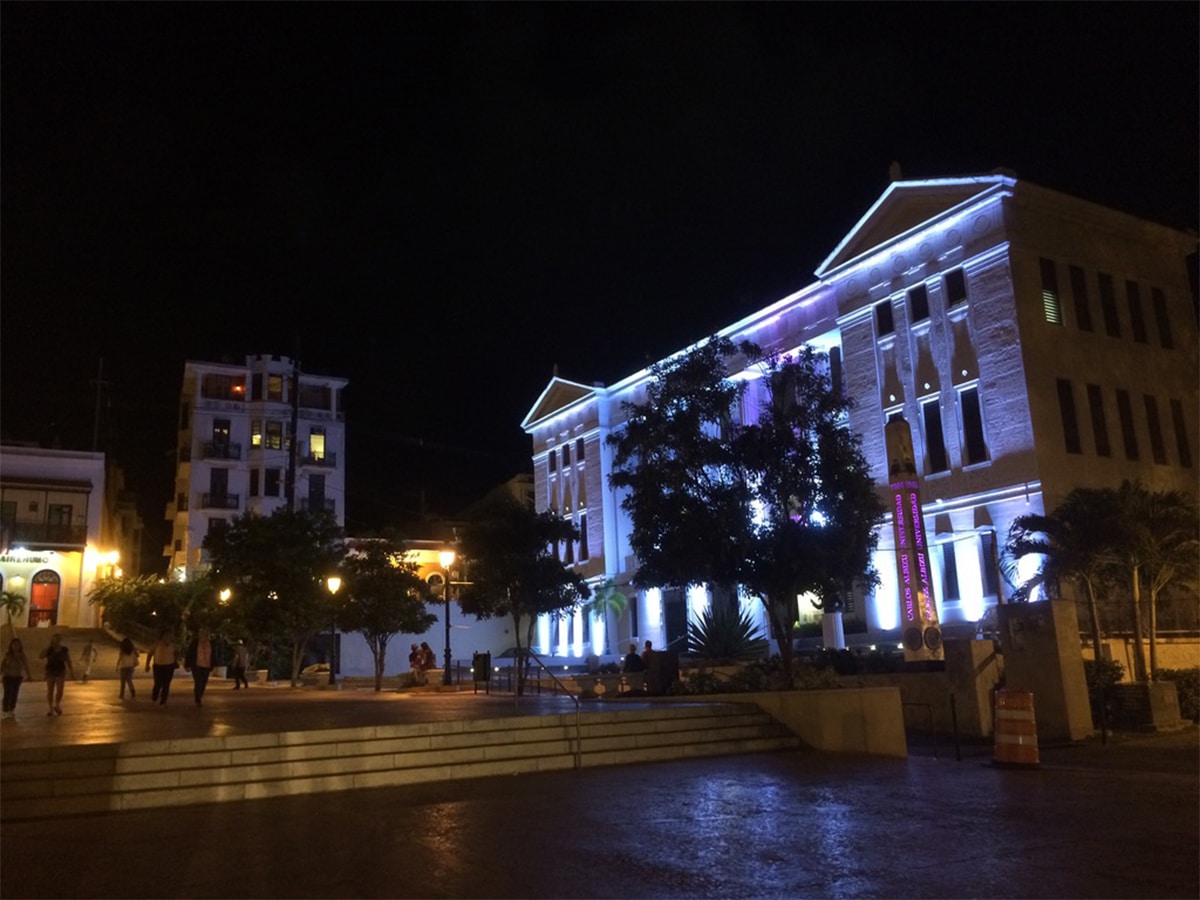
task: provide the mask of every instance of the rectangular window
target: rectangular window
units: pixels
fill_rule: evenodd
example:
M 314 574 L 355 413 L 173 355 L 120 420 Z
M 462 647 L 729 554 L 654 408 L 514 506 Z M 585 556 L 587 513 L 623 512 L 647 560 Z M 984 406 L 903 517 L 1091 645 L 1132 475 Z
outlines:
M 1147 335 L 1140 296 L 1140 290 L 1137 282 L 1126 280 L 1126 286 L 1128 306 L 1130 315 L 1132 335 L 1135 341 L 1141 343 L 1147 343 Z
M 332 409 L 332 390 L 328 385 L 318 384 L 309 384 L 301 382 L 297 403 L 300 408 L 328 411 Z
M 984 590 L 987 595 L 998 596 L 1000 592 L 1000 581 L 998 567 L 998 549 L 995 531 L 981 533 L 981 542 L 982 564 L 984 580 Z
M 267 468 L 265 471 L 263 495 L 267 497 L 278 497 L 280 494 L 282 469 L 276 468 Z
M 249 497 L 258 497 L 260 489 L 260 470 L 256 468 L 252 468 L 249 472 Z
M 1192 457 L 1189 439 L 1181 401 L 1176 398 L 1169 401 L 1172 417 L 1178 454 L 1181 466 L 1188 468 L 1192 468 Z
M 252 447 L 261 447 L 263 443 L 263 429 L 262 420 L 255 420 L 251 421 L 251 436 L 250 443 Z
M 1090 332 L 1094 331 L 1092 321 L 1085 273 L 1080 267 L 1072 265 L 1069 270 L 1073 299 L 1075 305 L 1077 325 L 1080 330 Z
M 182 402 L 180 409 L 179 431 L 186 431 L 190 426 L 190 405 L 186 402 Z
M 967 300 L 967 292 L 964 272 L 960 267 L 944 274 L 944 285 L 947 308 Z
M 948 601 L 960 600 L 960 591 L 954 542 L 942 544 L 943 570 L 943 585 L 944 599 Z
M 1161 345 L 1165 349 L 1173 349 L 1174 347 L 1170 321 L 1165 296 L 1162 290 L 1157 288 L 1152 288 L 1152 303 Z
M 263 378 L 262 373 L 253 373 L 251 377 L 251 401 L 261 401 L 263 394 Z
M 207 535 L 213 535 L 227 527 L 227 521 L 223 518 L 210 518 L 207 522 Z
M 267 377 L 267 401 L 281 402 L 283 398 L 284 375 L 270 374 Z
M 579 520 L 580 539 L 579 542 L 579 561 L 582 562 L 588 560 L 589 556 L 587 528 L 587 517 L 586 513 L 580 513 Z
M 215 468 L 210 471 L 210 479 L 209 492 L 212 498 L 222 500 L 228 495 L 228 470 L 223 468 Z
M 959 396 L 964 440 L 965 463 L 969 465 L 987 461 L 988 457 L 984 434 L 978 388 L 972 387 L 961 391 Z
M 875 309 L 875 315 L 877 331 L 877 337 L 881 337 L 893 333 L 894 329 L 893 312 L 890 300 L 876 304 Z
M 829 372 L 831 389 L 835 396 L 839 397 L 843 397 L 843 374 L 842 357 L 840 347 L 831 347 L 828 352 Z
M 314 460 L 320 461 L 325 459 L 326 453 L 326 435 L 324 427 L 313 426 L 310 430 L 309 439 L 309 456 Z
M 325 475 L 311 475 L 308 479 L 308 506 L 310 511 L 317 512 L 321 511 L 325 509 Z
M 1040 263 L 1042 294 L 1042 303 L 1045 320 L 1049 323 L 1059 325 L 1063 324 L 1060 301 L 1058 292 L 1056 268 L 1053 261 L 1042 257 Z
M 557 452 L 552 448 L 547 455 L 547 465 L 549 473 L 554 473 L 557 468 Z
M 578 438 L 575 443 L 575 458 L 577 463 L 582 463 L 585 458 L 584 438 Z
M 1086 389 L 1096 451 L 1098 456 L 1111 457 L 1111 448 L 1108 435 L 1101 388 L 1097 385 L 1087 384 Z
M 564 469 L 566 469 L 570 464 L 570 450 L 568 444 L 564 444 L 561 448 L 562 457 L 561 462 Z
M 911 316 L 911 321 L 915 323 L 929 318 L 929 313 L 928 294 L 926 286 L 924 284 L 913 287 L 908 293 L 908 297 Z
M 926 470 L 931 474 L 946 471 L 948 467 L 948 460 L 945 447 L 939 400 L 935 399 L 922 403 L 922 409 L 925 437 Z
M 231 428 L 230 420 L 226 419 L 214 419 L 212 427 L 212 435 L 211 439 L 213 444 L 218 447 L 225 448 L 229 447 Z
M 1130 398 L 1128 391 L 1117 389 L 1116 394 L 1119 420 L 1122 431 L 1125 455 L 1128 460 L 1135 461 L 1139 459 L 1139 453 L 1135 429 Z
M 1098 280 L 1099 292 L 1106 333 L 1109 337 L 1119 338 L 1121 334 L 1112 278 L 1104 273 L 1098 273 Z
M 229 400 L 243 400 L 245 394 L 244 377 L 212 373 L 207 373 L 202 376 L 201 385 L 201 396 L 206 399 Z
M 1060 411 L 1066 449 L 1068 453 L 1078 454 L 1082 452 L 1078 423 L 1071 384 L 1069 380 L 1060 378 L 1056 380 Z
M 265 439 L 265 445 L 267 449 L 278 450 L 283 449 L 283 432 L 282 421 L 278 420 L 269 420 L 266 422 Z
M 1163 465 L 1167 464 L 1167 459 L 1156 400 L 1153 396 L 1144 395 L 1144 403 L 1151 446 L 1153 461 L 1157 464 Z

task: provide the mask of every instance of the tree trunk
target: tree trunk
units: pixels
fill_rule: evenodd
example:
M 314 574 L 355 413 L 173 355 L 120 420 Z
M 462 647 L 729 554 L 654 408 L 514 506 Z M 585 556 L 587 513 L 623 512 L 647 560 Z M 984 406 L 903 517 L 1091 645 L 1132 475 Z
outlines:
M 375 692 L 382 692 L 382 683 L 384 675 L 386 654 L 386 645 L 381 643 L 372 647 L 374 658 L 375 668 Z
M 1132 581 L 1134 646 L 1134 658 L 1135 680 L 1139 682 L 1148 681 L 1146 666 L 1143 650 L 1143 640 L 1142 625 L 1140 616 L 1141 608 L 1140 585 L 1140 567 L 1134 565 Z
M 783 671 L 784 684 L 787 689 L 792 689 L 794 685 L 792 634 L 792 626 L 789 620 L 790 605 L 786 600 L 782 603 L 772 602 L 767 602 L 768 617 L 775 632 Z
M 1157 599 L 1157 593 L 1152 586 L 1150 591 L 1149 614 L 1149 667 L 1147 680 L 1154 681 L 1158 669 L 1156 648 L 1157 638 L 1157 617 L 1156 613 Z
M 1086 579 L 1086 585 L 1088 596 L 1088 608 L 1094 648 L 1095 659 L 1098 663 L 1102 658 L 1101 642 L 1102 638 L 1099 618 L 1098 607 L 1093 585 L 1090 579 Z

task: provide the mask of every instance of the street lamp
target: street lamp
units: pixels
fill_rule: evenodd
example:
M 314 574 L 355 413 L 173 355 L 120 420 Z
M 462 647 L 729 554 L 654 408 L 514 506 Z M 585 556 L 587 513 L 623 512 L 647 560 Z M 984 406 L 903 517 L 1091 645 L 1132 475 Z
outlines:
M 450 591 L 451 581 L 450 568 L 454 563 L 456 556 L 455 551 L 447 549 L 439 552 L 439 559 L 444 575 L 445 613 L 444 617 L 445 629 L 445 657 L 443 677 L 443 686 L 451 686 L 451 651 L 450 628 Z
M 332 687 L 336 686 L 336 679 L 334 663 L 334 652 L 336 645 L 336 606 L 334 606 L 331 622 L 329 661 L 329 677 L 328 684 Z M 326 585 L 333 598 L 341 587 L 341 579 L 337 576 L 329 576 L 326 580 Z

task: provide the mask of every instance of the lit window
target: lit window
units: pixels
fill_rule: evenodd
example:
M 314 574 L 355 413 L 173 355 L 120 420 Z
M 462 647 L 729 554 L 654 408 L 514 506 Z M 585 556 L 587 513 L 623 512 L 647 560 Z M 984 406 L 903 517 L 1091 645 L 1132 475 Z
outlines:
M 266 427 L 265 445 L 267 449 L 278 450 L 283 448 L 283 439 L 282 422 L 278 420 L 267 420 Z
M 279 402 L 283 400 L 283 392 L 284 376 L 276 374 L 269 374 L 267 380 L 267 400 Z
M 309 442 L 309 454 L 312 459 L 319 461 L 325 459 L 326 451 L 326 436 L 324 427 L 314 427 L 310 429 Z
M 263 429 L 261 420 L 253 420 L 251 423 L 251 438 L 250 442 L 252 447 L 261 447 L 263 442 Z

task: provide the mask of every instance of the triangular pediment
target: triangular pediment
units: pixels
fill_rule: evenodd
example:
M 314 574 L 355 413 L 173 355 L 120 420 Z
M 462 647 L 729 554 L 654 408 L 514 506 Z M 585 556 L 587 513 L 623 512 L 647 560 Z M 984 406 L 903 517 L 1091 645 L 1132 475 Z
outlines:
M 820 278 L 880 246 L 922 227 L 982 195 L 991 193 L 998 188 L 1011 188 L 1016 182 L 1010 176 L 998 175 L 893 182 L 814 273 Z
M 527 430 L 535 423 L 559 411 L 596 392 L 596 387 L 569 381 L 555 375 L 546 387 L 522 422 L 522 428 Z

